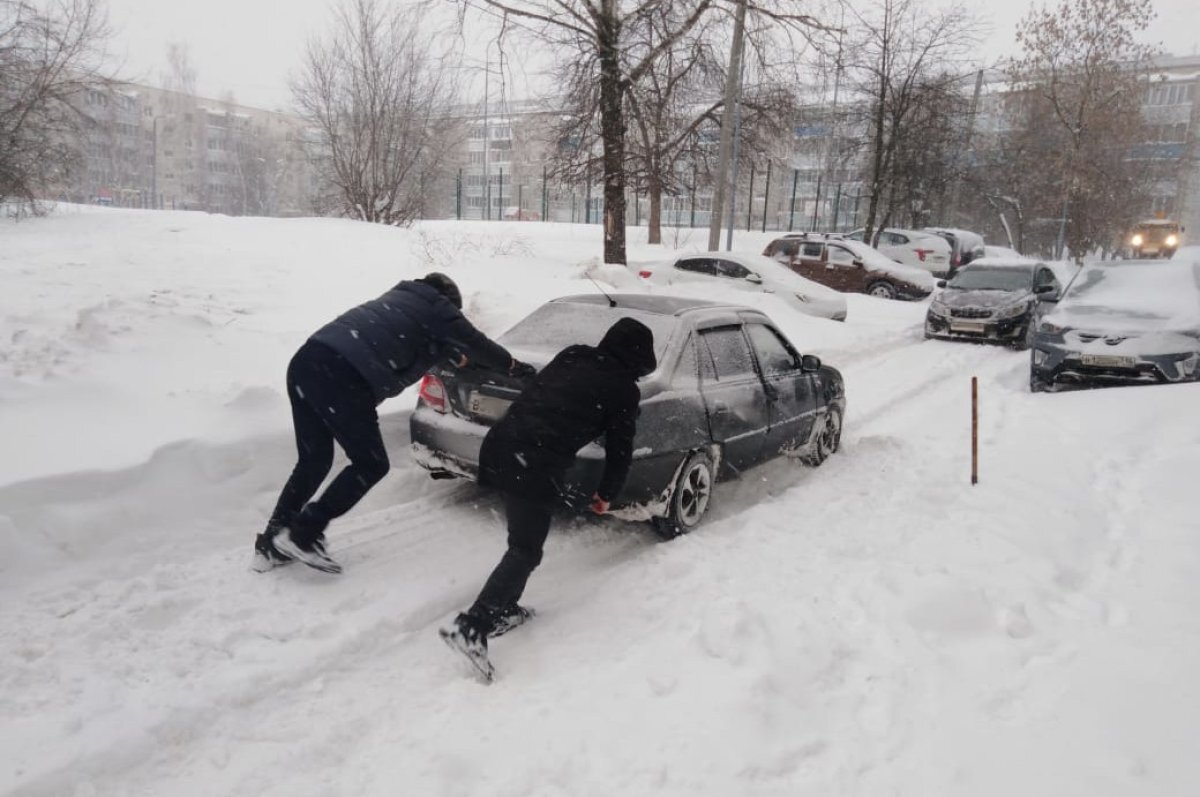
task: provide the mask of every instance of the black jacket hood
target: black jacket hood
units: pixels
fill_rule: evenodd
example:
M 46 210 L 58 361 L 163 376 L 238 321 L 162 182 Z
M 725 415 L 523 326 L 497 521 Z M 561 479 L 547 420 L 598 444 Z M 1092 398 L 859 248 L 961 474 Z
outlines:
M 648 327 L 632 318 L 626 317 L 616 322 L 606 333 L 598 346 L 599 350 L 620 361 L 628 367 L 640 378 L 653 372 L 657 366 L 654 350 L 653 334 Z

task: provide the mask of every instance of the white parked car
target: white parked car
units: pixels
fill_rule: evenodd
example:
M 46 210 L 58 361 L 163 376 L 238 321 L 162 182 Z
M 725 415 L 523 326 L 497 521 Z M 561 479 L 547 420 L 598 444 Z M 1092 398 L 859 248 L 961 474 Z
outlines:
M 879 233 L 875 249 L 901 263 L 928 271 L 937 276 L 946 276 L 951 269 L 952 255 L 951 245 L 943 238 L 934 233 L 894 228 L 886 228 Z M 844 235 L 847 239 L 863 241 L 864 230 L 860 228 Z
M 799 311 L 808 315 L 842 321 L 847 317 L 847 307 L 844 294 L 804 278 L 772 259 L 758 254 L 722 252 L 706 252 L 681 256 L 672 261 L 641 268 L 638 275 L 655 285 L 666 285 L 696 283 L 708 283 L 725 288 L 774 294 Z

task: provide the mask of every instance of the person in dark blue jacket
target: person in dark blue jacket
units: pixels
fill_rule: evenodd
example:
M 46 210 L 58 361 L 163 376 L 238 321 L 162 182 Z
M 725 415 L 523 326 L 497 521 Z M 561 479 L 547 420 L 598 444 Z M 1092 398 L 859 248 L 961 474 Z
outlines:
M 348 512 L 390 469 L 376 408 L 385 399 L 396 396 L 438 362 L 447 360 L 461 366 L 467 363 L 524 376 L 534 373 L 532 367 L 514 360 L 507 351 L 475 328 L 461 312 L 462 298 L 457 286 L 448 276 L 434 272 L 414 281 L 403 281 L 378 298 L 350 310 L 315 332 L 294 355 L 286 372 L 299 460 L 281 493 L 264 532 L 256 537 L 253 569 L 262 572 L 294 559 L 321 571 L 339 573 L 342 567 L 325 551 L 324 532 L 330 521 Z M 343 449 L 350 461 L 316 500 L 311 500 L 332 467 L 335 440 Z

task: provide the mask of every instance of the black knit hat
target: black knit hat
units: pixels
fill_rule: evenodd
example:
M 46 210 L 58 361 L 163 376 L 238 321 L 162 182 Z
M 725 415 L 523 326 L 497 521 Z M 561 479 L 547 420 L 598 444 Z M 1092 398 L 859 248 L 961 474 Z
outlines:
M 428 285 L 436 290 L 453 303 L 455 307 L 461 310 L 463 303 L 461 292 L 455 282 L 448 276 L 439 272 L 432 272 L 415 281 Z
M 652 330 L 634 318 L 624 317 L 619 320 L 609 329 L 600 343 L 599 348 L 624 363 L 639 377 L 646 376 L 657 368 Z

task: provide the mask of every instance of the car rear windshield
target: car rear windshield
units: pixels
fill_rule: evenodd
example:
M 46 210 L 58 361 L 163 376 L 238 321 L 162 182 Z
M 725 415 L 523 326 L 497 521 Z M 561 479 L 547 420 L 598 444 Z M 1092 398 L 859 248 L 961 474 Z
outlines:
M 993 268 L 987 267 L 971 266 L 958 272 L 952 280 L 948 283 L 948 287 L 966 290 L 984 290 L 1013 291 L 1030 288 L 1032 284 L 1032 268 L 1012 267 Z
M 678 325 L 677 317 L 626 308 L 595 304 L 564 302 L 551 302 L 540 307 L 501 336 L 499 341 L 507 347 L 555 353 L 568 346 L 576 344 L 597 345 L 611 326 L 623 317 L 630 317 L 646 325 L 653 332 L 656 357 L 661 361 L 669 340 Z

